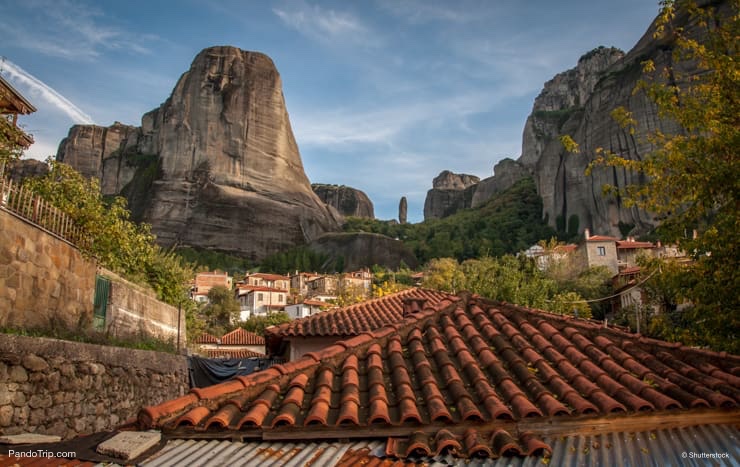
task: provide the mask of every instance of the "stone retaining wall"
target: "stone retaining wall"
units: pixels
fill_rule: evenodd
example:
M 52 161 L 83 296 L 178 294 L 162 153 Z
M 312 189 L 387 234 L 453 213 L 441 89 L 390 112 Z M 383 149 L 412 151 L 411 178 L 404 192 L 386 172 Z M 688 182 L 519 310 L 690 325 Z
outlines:
M 140 407 L 160 403 L 183 395 L 189 389 L 187 357 L 165 353 L 96 345 L 50 339 L 0 334 L 0 434 L 16 434 L 25 432 L 58 435 L 66 439 L 82 434 L 112 429 L 135 417 Z
M 78 249 L 62 239 L 39 228 L 0 208 L 0 326 L 20 328 L 53 328 L 60 327 L 71 329 L 88 326 L 92 321 L 95 278 L 96 269 L 94 263 L 86 259 Z

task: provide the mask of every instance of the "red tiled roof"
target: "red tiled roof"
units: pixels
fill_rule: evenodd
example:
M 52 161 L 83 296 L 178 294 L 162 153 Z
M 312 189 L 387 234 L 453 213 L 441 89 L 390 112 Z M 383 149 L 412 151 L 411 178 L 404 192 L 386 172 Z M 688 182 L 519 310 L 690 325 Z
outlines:
M 307 299 L 302 302 L 302 304 L 312 306 L 318 306 L 323 307 L 332 306 L 332 304 L 318 300 L 313 300 Z
M 241 295 L 243 290 L 247 293 L 255 291 L 262 292 L 285 293 L 287 293 L 287 290 L 263 286 L 245 285 L 240 285 L 238 288 Z
M 264 354 L 245 349 L 228 349 L 220 348 L 218 349 L 206 349 L 205 351 L 208 358 L 248 358 L 257 357 L 261 358 L 266 356 Z
M 204 344 L 212 343 L 214 344 L 218 342 L 218 338 L 208 333 L 204 332 L 199 336 L 195 339 L 195 343 Z
M 263 273 L 254 273 L 249 275 L 249 277 L 256 277 L 269 281 L 279 281 L 277 280 L 285 281 L 289 281 L 289 277 L 275 274 Z
M 568 244 L 564 245 L 557 245 L 554 249 L 555 252 L 559 252 L 568 253 L 574 251 L 578 248 L 578 245 L 574 244 Z
M 638 273 L 642 270 L 640 266 L 634 266 L 632 267 L 628 267 L 623 269 L 619 271 L 618 275 L 622 276 L 623 275 L 629 275 Z
M 427 305 L 434 305 L 451 295 L 441 292 L 418 288 L 411 288 L 394 294 L 314 315 L 277 326 L 272 327 L 265 331 L 267 336 L 351 336 L 374 330 L 401 320 L 403 313 L 403 299 L 408 298 L 416 298 L 427 299 Z
M 592 242 L 590 241 L 597 242 L 614 242 L 618 241 L 618 239 L 614 237 L 599 235 L 592 235 L 585 241 Z
M 617 241 L 617 248 L 622 249 L 630 249 L 655 248 L 654 244 L 650 242 L 630 241 Z
M 290 440 L 342 438 L 352 439 L 385 438 L 387 455 L 402 458 L 446 452 L 461 457 L 541 454 L 552 450 L 541 438 L 558 430 L 577 430 L 585 423 L 600 423 L 606 427 L 623 420 L 651 420 L 645 414 L 671 414 L 682 423 L 691 423 L 691 413 L 732 413 L 740 421 L 740 357 L 681 346 L 603 327 L 599 323 L 463 296 L 461 301 L 446 299 L 373 332 L 367 332 L 285 364 L 203 389 L 193 389 L 185 396 L 139 411 L 139 427 L 195 434 L 206 431 L 209 438 L 237 435 L 252 438 Z
M 238 328 L 222 336 L 221 341 L 221 345 L 264 345 L 265 341 L 263 337 L 248 331 L 242 328 Z

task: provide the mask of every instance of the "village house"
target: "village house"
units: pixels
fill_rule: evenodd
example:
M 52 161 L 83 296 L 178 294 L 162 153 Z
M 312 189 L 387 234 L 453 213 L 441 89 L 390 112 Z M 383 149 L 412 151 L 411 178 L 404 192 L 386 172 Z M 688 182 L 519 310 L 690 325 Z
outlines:
M 201 334 L 195 341 L 199 353 L 209 358 L 239 358 L 264 357 L 265 353 L 265 341 L 263 337 L 251 332 L 247 331 L 242 328 L 238 328 L 218 338 L 208 333 Z
M 283 290 L 287 292 L 290 288 L 290 277 L 276 274 L 264 273 L 253 273 L 246 275 L 243 284 L 238 284 L 243 288 L 251 286 L 259 286 Z
M 233 278 L 226 273 L 227 272 L 215 271 L 201 272 L 196 274 L 190 293 L 192 301 L 193 300 L 200 303 L 208 303 L 208 292 L 214 287 L 220 286 L 231 290 L 233 286 Z
M 292 294 L 299 295 L 303 297 L 307 297 L 309 292 L 308 283 L 313 280 L 322 276 L 318 273 L 314 273 L 300 272 L 296 271 L 296 273 L 290 276 L 290 289 Z
M 288 290 L 262 286 L 239 286 L 237 290 L 237 299 L 240 305 L 240 318 L 242 321 L 248 319 L 253 316 L 266 316 L 274 312 L 282 311 L 287 304 Z

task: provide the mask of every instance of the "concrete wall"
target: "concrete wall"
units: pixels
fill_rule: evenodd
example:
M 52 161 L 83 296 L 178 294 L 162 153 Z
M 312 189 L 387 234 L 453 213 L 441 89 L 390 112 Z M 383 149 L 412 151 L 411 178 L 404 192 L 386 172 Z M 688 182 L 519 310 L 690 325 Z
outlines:
M 142 406 L 154 405 L 183 395 L 188 389 L 187 357 L 164 353 L 48 339 L 0 334 L 0 434 L 15 434 L 24 432 L 59 435 L 66 439 L 82 434 L 112 429 L 134 418 Z
M 139 286 L 128 281 L 108 270 L 100 268 L 99 274 L 111 280 L 110 296 L 106 313 L 105 331 L 111 336 L 127 338 L 134 338 L 144 336 L 150 336 L 166 341 L 177 342 L 179 328 L 180 335 L 180 348 L 185 348 L 186 336 L 185 311 L 179 313 L 177 308 L 157 300 L 156 295 L 152 290 Z
M 69 329 L 88 326 L 92 320 L 95 276 L 96 266 L 91 262 L 86 260 L 78 249 L 65 241 L 0 208 L 0 326 L 17 328 L 62 327 Z

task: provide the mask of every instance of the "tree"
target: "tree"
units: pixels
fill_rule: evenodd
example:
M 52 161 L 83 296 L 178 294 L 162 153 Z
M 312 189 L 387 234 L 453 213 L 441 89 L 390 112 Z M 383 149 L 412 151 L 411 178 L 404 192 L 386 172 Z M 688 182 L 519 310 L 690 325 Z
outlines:
M 585 301 L 583 297 L 576 292 L 570 291 L 556 294 L 546 307 L 550 311 L 563 315 L 569 315 L 581 318 L 592 318 L 592 313 L 589 304 Z
M 0 175 L 3 175 L 7 164 L 20 159 L 23 153 L 23 147 L 20 143 L 22 140 L 22 135 L 21 130 L 13 126 L 3 118 L 0 118 Z
M 238 320 L 239 316 L 240 308 L 239 302 L 235 299 L 233 292 L 225 286 L 214 286 L 209 290 L 207 295 L 209 302 L 203 310 L 208 322 L 209 330 L 217 334 L 221 334 L 232 326 L 232 323 Z
M 67 214 L 82 230 L 86 239 L 78 245 L 85 254 L 94 258 L 106 267 L 125 276 L 132 281 L 150 286 L 157 292 L 159 299 L 176 306 L 187 301 L 187 283 L 192 277 L 192 269 L 171 251 L 164 250 L 154 243 L 155 238 L 147 224 L 137 224 L 131 221 L 125 198 L 117 197 L 107 201 L 101 193 L 98 179 L 87 179 L 68 165 L 49 159 L 48 163 L 50 170 L 44 177 L 27 179 L 24 183 L 26 187 Z
M 272 313 L 267 316 L 253 316 L 240 324 L 241 327 L 248 331 L 253 332 L 259 335 L 264 335 L 264 330 L 269 327 L 278 325 L 292 321 L 287 313 L 283 312 L 278 312 L 276 313 Z
M 452 258 L 440 258 L 430 260 L 426 268 L 422 285 L 427 288 L 440 290 L 448 292 L 455 293 L 464 289 L 464 282 L 465 278 L 459 268 L 458 262 Z
M 691 277 L 682 281 L 689 286 L 685 293 L 691 301 L 696 319 L 692 324 L 693 332 L 688 343 L 696 345 L 713 345 L 719 349 L 727 349 L 736 342 L 740 321 L 740 168 L 737 151 L 740 146 L 740 73 L 738 69 L 740 40 L 740 0 L 730 0 L 716 10 L 712 1 L 700 7 L 692 0 L 664 0 L 657 24 L 656 39 L 673 46 L 673 55 L 669 66 L 659 70 L 651 60 L 643 63 L 644 76 L 634 93 L 644 93 L 656 106 L 661 119 L 675 123 L 682 130 L 664 133 L 659 126 L 648 133 L 647 138 L 655 150 L 641 160 L 628 160 L 608 151 L 598 150 L 590 169 L 601 166 L 619 167 L 640 174 L 646 183 L 627 187 L 620 194 L 628 205 L 635 205 L 653 213 L 661 220 L 660 232 L 664 239 L 678 242 L 679 246 L 693 257 L 694 263 L 683 272 Z M 616 108 L 612 115 L 630 134 L 634 134 L 636 122 L 626 108 Z M 562 141 L 566 149 L 576 153 L 578 149 L 571 138 L 564 137 Z M 690 233 L 695 229 L 700 233 L 695 239 Z

